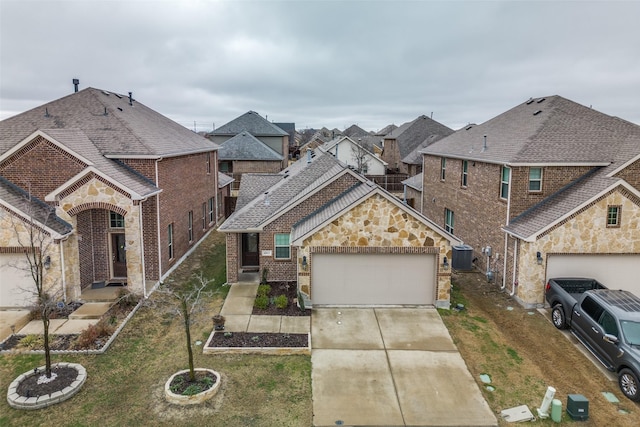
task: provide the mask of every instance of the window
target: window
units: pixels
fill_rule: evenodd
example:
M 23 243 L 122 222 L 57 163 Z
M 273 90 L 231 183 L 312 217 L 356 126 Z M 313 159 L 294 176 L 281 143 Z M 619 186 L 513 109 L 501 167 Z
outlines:
M 287 233 L 275 233 L 275 259 L 290 259 L 290 235 Z
M 463 187 L 467 187 L 468 169 L 468 161 L 466 160 L 462 160 L 462 166 L 461 185 Z
M 204 203 L 202 205 L 202 226 L 203 230 L 206 229 L 207 225 L 207 205 L 208 204 Z
M 168 227 L 168 251 L 169 259 L 173 259 L 174 255 L 173 240 L 173 224 L 169 224 Z
M 604 310 L 598 303 L 589 296 L 588 296 L 583 299 L 581 304 L 581 308 L 583 312 L 590 316 L 594 321 L 598 321 Z
M 446 161 L 446 158 L 441 158 L 441 176 L 440 178 L 443 182 L 445 179 Z
M 219 192 L 217 199 L 217 210 L 218 218 L 220 218 L 224 215 L 223 202 L 223 198 L 221 194 Z
M 608 206 L 607 211 L 607 227 L 619 227 L 620 225 L 620 206 Z
M 503 166 L 501 170 L 501 178 L 500 197 L 503 199 L 507 199 L 509 196 L 510 173 L 510 168 L 505 166 Z
M 450 210 L 445 208 L 445 230 L 453 235 L 454 231 L 454 212 Z
M 124 228 L 124 219 L 123 215 L 117 213 L 112 211 L 110 211 L 109 222 L 110 227 L 113 228 Z
M 605 334 L 615 335 L 613 336 L 619 337 L 619 332 L 617 324 L 615 319 L 608 311 L 604 311 L 598 323 L 602 326 Z
M 208 152 L 206 154 L 206 173 L 209 174 L 211 173 L 211 154 L 212 153 Z
M 542 167 L 531 167 L 529 170 L 529 192 L 540 192 L 542 189 Z
M 227 161 L 223 161 L 219 163 L 219 171 L 221 172 L 228 173 L 232 172 L 232 169 L 231 162 Z
M 209 223 L 213 223 L 215 218 L 214 217 L 214 198 L 210 198 L 208 202 L 209 206 Z
M 189 242 L 192 242 L 193 240 L 193 211 L 189 211 L 188 214 L 188 238 Z

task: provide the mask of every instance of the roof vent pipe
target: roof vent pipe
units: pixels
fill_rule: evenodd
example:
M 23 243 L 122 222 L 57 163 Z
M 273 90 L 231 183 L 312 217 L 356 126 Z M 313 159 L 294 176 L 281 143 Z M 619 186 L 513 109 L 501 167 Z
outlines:
M 78 92 L 79 80 L 80 79 L 75 78 L 72 80 L 74 87 L 74 92 L 76 93 Z
M 129 105 L 132 106 L 133 104 L 132 92 L 128 92 L 129 96 Z
M 487 149 L 487 137 L 485 134 L 483 138 L 483 143 L 482 152 L 486 151 Z

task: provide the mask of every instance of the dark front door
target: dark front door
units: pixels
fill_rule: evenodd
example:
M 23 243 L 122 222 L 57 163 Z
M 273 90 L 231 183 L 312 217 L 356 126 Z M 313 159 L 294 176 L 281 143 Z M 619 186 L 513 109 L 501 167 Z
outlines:
M 259 256 L 258 252 L 259 242 L 259 233 L 243 233 L 242 236 L 242 267 L 253 266 L 259 266 Z
M 112 268 L 113 278 L 122 278 L 127 277 L 126 257 L 125 244 L 125 233 L 112 233 L 111 236 L 111 250 Z

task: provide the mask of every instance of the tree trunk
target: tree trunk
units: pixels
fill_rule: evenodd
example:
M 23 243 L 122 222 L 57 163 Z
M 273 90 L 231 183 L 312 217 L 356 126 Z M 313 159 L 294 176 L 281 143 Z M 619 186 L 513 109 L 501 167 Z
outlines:
M 51 358 L 50 354 L 49 331 L 49 326 L 50 322 L 49 315 L 43 311 L 42 316 L 43 326 L 44 340 L 45 362 L 45 368 L 46 366 L 45 373 L 47 378 L 51 378 Z
M 183 312 L 184 316 L 183 316 L 185 328 L 187 344 L 188 355 L 189 369 L 190 370 L 189 375 L 190 381 L 195 381 L 195 375 L 193 357 L 193 353 L 191 345 L 190 328 L 190 315 L 186 301 L 183 301 Z

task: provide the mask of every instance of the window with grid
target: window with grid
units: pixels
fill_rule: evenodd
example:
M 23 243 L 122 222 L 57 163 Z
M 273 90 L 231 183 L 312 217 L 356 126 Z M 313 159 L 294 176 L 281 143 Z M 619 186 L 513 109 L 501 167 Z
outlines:
M 540 192 L 542 189 L 542 167 L 531 167 L 529 170 L 529 192 Z
M 275 259 L 290 259 L 291 255 L 290 254 L 290 234 L 286 233 L 276 233 L 274 239 L 275 237 Z
M 110 228 L 124 228 L 124 216 L 118 213 L 111 211 L 110 210 L 109 221 Z
M 441 175 L 440 179 L 443 181 L 445 180 L 446 162 L 446 158 L 441 158 Z
M 209 223 L 213 223 L 215 218 L 214 217 L 214 198 L 210 198 L 208 202 L 209 206 Z
M 172 223 L 168 225 L 168 251 L 169 259 L 173 259 L 174 255 L 173 240 L 173 225 Z
M 206 173 L 209 174 L 211 173 L 211 154 L 212 153 L 208 152 L 206 154 Z
M 189 211 L 188 214 L 188 238 L 189 242 L 192 242 L 193 240 L 193 211 Z
M 620 225 L 620 206 L 608 206 L 607 211 L 607 227 L 619 227 Z
M 206 229 L 207 225 L 207 207 L 206 203 L 202 203 L 202 226 L 203 230 Z
M 461 185 L 463 187 L 467 187 L 468 177 L 468 161 L 466 160 L 462 160 L 462 166 Z
M 500 197 L 503 199 L 507 199 L 509 195 L 510 173 L 510 168 L 505 166 L 503 166 L 501 172 L 501 176 Z
M 445 208 L 445 230 L 453 235 L 454 231 L 454 213 L 452 210 Z

